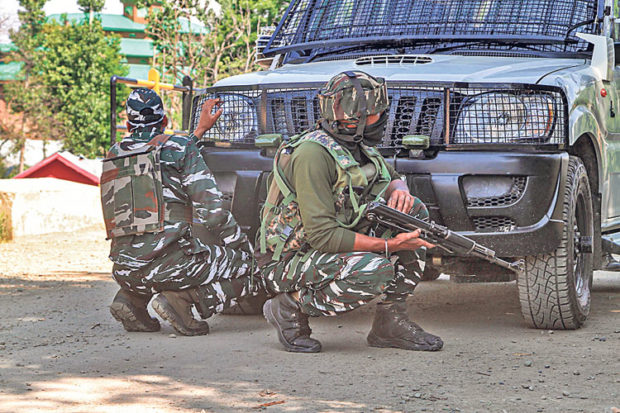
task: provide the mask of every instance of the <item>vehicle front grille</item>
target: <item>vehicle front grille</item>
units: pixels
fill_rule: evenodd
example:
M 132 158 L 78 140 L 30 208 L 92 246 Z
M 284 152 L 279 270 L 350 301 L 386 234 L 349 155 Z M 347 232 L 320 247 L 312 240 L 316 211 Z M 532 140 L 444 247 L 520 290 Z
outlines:
M 443 91 L 439 88 L 414 89 L 398 88 L 390 88 L 389 93 L 391 101 L 390 115 L 382 147 L 400 147 L 405 136 L 410 135 L 421 134 L 429 136 L 433 141 L 437 142 L 441 141 L 441 137 L 443 125 L 443 114 L 439 111 L 442 104 L 442 98 Z
M 467 199 L 467 207 L 494 207 L 511 205 L 520 199 L 524 192 L 527 180 L 527 177 L 521 176 L 512 177 L 513 184 L 507 193 L 498 196 L 478 197 L 472 197 Z
M 486 233 L 491 232 L 506 232 L 514 230 L 516 227 L 516 223 L 512 218 L 503 216 L 484 216 L 482 217 L 474 217 L 472 218 L 476 232 L 482 232 Z
M 432 146 L 479 144 L 563 144 L 566 136 L 566 102 L 560 90 L 552 87 L 534 86 L 509 87 L 505 85 L 496 85 L 469 87 L 460 83 L 458 87 L 429 84 L 399 82 L 387 84 L 390 99 L 389 118 L 381 148 L 401 148 L 403 138 L 408 135 L 424 135 L 429 137 Z M 246 88 L 242 87 L 208 89 L 194 98 L 190 130 L 194 130 L 197 125 L 203 102 L 209 98 L 219 98 L 222 102 L 223 114 L 212 129 L 203 136 L 204 141 L 252 144 L 258 134 L 281 133 L 285 139 L 315 126 L 321 117 L 317 97 L 318 89 L 324 84 L 304 85 L 285 87 Z M 446 112 L 450 116 L 446 123 Z

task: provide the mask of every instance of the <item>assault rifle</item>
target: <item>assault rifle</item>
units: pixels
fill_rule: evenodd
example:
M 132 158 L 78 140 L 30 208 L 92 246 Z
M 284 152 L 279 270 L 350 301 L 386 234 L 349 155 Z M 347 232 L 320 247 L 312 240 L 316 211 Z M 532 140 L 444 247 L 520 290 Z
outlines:
M 399 211 L 379 202 L 371 202 L 368 206 L 365 213 L 368 220 L 398 232 L 410 232 L 420 229 L 421 233 L 420 238 L 434 244 L 449 253 L 454 254 L 477 257 L 513 271 L 518 274 L 524 271 L 522 260 L 510 262 L 497 257 L 494 251 L 481 245 L 470 239 L 452 231 L 445 227 L 437 224 L 431 221 L 425 221 Z

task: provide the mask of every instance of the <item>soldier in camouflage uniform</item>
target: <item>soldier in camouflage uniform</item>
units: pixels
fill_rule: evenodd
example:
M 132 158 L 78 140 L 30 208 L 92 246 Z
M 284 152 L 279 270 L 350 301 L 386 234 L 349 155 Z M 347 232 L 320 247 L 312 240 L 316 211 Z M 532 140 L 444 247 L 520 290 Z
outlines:
M 385 161 L 375 147 L 383 138 L 389 104 L 385 81 L 359 71 L 342 73 L 332 78 L 318 96 L 322 118 L 316 129 L 294 137 L 281 145 L 274 160 L 274 171 L 262 217 L 258 258 L 263 279 L 268 290 L 277 295 L 265 303 L 263 310 L 266 319 L 276 328 L 280 341 L 288 352 L 317 352 L 321 350 L 320 342 L 310 337 L 309 316 L 332 316 L 355 309 L 382 294 L 383 300 L 378 304 L 375 319 L 367 340 L 370 346 L 433 351 L 441 349 L 443 344 L 440 338 L 426 332 L 408 318 L 405 301 L 419 281 L 421 251 L 434 246 L 418 238 L 420 231 L 399 234 L 394 237 L 370 225 L 363 217 L 365 202 L 386 199 L 389 206 L 424 219 L 429 215 L 421 201 L 410 194 L 406 184 Z
M 152 303 L 153 309 L 179 333 L 185 335 L 203 335 L 209 332 L 208 323 L 193 318 L 192 305 L 204 319 L 234 304 L 235 299 L 252 293 L 252 248 L 230 212 L 222 207 L 221 194 L 195 143 L 215 122 L 221 114 L 221 109 L 212 115 L 212 110 L 218 103 L 215 99 L 205 102 L 199 124 L 194 133 L 187 137 L 163 134 L 167 121 L 160 97 L 153 90 L 138 88 L 131 92 L 126 105 L 130 135 L 112 147 L 103 163 L 101 186 L 102 205 L 108 238 L 112 238 L 110 258 L 113 262 L 113 275 L 120 287 L 110 307 L 111 314 L 129 331 L 159 331 L 159 322 L 148 314 L 147 305 L 154 294 L 159 293 Z

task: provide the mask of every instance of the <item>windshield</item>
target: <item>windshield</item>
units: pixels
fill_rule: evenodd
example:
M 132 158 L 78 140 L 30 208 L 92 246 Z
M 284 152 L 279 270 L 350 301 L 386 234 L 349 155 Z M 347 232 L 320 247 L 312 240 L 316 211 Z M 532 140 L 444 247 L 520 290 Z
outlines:
M 597 7 L 597 0 L 293 0 L 265 50 L 266 54 L 289 52 L 289 58 L 327 58 L 334 55 L 361 55 L 379 52 L 410 53 L 430 53 L 439 52 L 484 54 L 488 52 L 525 55 L 558 54 L 580 54 L 587 50 L 588 44 L 574 35 L 579 32 L 594 33 Z

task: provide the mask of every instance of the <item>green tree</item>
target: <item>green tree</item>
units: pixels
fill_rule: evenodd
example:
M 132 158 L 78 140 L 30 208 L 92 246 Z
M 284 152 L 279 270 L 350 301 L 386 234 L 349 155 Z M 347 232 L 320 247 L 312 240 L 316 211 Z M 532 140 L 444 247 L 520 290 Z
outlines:
M 77 0 L 77 3 L 80 9 L 83 13 L 88 13 L 93 12 L 97 13 L 101 11 L 105 4 L 105 0 Z
M 65 129 L 64 147 L 74 153 L 91 157 L 104 155 L 109 144 L 109 80 L 112 75 L 126 75 L 128 68 L 120 60 L 120 41 L 118 37 L 105 35 L 99 20 L 95 19 L 92 23 L 49 24 L 45 26 L 43 47 L 44 53 L 42 58 L 38 60 L 34 68 L 40 78 L 42 84 L 50 89 L 55 101 L 51 108 Z M 121 106 L 123 94 L 119 93 L 117 104 Z
M 197 0 L 144 0 L 137 5 L 142 7 L 157 6 L 149 9 L 146 33 L 152 38 L 157 51 L 153 64 L 162 74 L 166 82 L 179 83 L 185 75 L 191 76 L 198 86 L 209 85 L 223 77 L 259 69 L 253 64 L 256 36 L 261 27 L 274 24 L 288 2 L 281 0 L 219 0 L 220 10 L 205 6 L 205 1 Z M 172 118 L 178 120 L 180 109 L 180 100 L 165 96 L 166 103 L 172 110 L 173 114 Z M 205 29 L 198 31 L 188 30 L 191 22 L 200 23 Z
M 41 135 L 46 136 L 53 122 L 46 107 L 41 107 L 41 102 L 37 96 L 41 95 L 47 100 L 50 96 L 48 91 L 38 83 L 36 73 L 33 69 L 42 55 L 41 47 L 43 40 L 42 32 L 45 22 L 45 15 L 43 7 L 47 0 L 20 0 L 19 4 L 23 10 L 18 11 L 18 16 L 21 23 L 19 29 L 10 31 L 10 38 L 17 48 L 12 54 L 12 60 L 21 62 L 23 66 L 18 80 L 7 84 L 4 88 L 5 99 L 11 112 L 21 114 L 21 121 L 18 128 L 2 123 L 4 141 L 10 140 L 14 143 L 13 147 L 20 152 L 19 172 L 24 171 L 24 149 L 27 131 Z
M 18 16 L 21 24 L 17 31 L 11 30 L 10 35 L 12 41 L 17 48 L 15 53 L 19 56 L 21 61 L 25 64 L 26 74 L 30 74 L 32 68 L 42 41 L 41 33 L 46 20 L 45 13 L 43 7 L 47 0 L 20 0 L 19 3 L 22 9 L 18 11 Z
M 201 68 L 204 57 L 208 52 L 205 48 L 204 39 L 208 32 L 207 30 L 189 30 L 198 28 L 194 22 L 207 19 L 207 11 L 201 8 L 198 0 L 178 0 L 172 1 L 144 0 L 137 3 L 137 7 L 149 7 L 146 32 L 153 41 L 157 52 L 152 65 L 159 70 L 163 81 L 176 84 L 181 83 L 184 76 L 190 76 L 195 79 L 202 72 Z M 169 118 L 172 122 L 169 126 L 174 129 L 178 127 L 181 121 L 181 99 L 177 94 L 163 92 L 162 96 L 165 105 L 169 112 Z
M 225 34 L 231 31 L 235 32 L 234 40 L 229 52 L 216 61 L 216 71 L 213 81 L 217 81 L 219 78 L 261 69 L 254 64 L 255 51 L 254 47 L 260 28 L 277 24 L 279 19 L 289 1 L 280 0 L 224 0 L 220 1 L 222 8 L 222 14 L 218 21 L 217 32 L 219 36 L 219 41 L 224 41 Z
M 220 9 L 217 13 L 213 8 L 205 7 L 202 0 L 144 0 L 137 5 L 144 7 L 158 6 L 150 9 L 147 21 L 147 33 L 153 40 L 158 53 L 155 59 L 155 64 L 167 79 L 179 81 L 183 75 L 190 75 L 196 79 L 199 84 L 210 84 L 221 77 L 245 72 L 256 69 L 253 65 L 254 49 L 257 34 L 261 27 L 274 24 L 288 2 L 281 0 L 219 0 Z M 200 31 L 189 31 L 190 21 L 199 23 L 205 28 Z
M 10 35 L 17 48 L 14 59 L 24 63 L 20 81 L 10 83 L 5 86 L 5 95 L 12 112 L 23 114 L 21 130 L 8 132 L 6 136 L 12 137 L 22 149 L 27 131 L 47 139 L 62 138 L 65 149 L 90 157 L 104 155 L 109 144 L 109 80 L 112 75 L 125 75 L 129 69 L 120 62 L 120 41 L 118 37 L 106 36 L 98 19 L 86 22 L 69 23 L 65 20 L 60 24 L 46 22 L 43 7 L 45 0 L 19 0 L 24 11 L 19 12 L 21 27 Z M 87 12 L 100 11 L 104 0 L 80 0 L 80 6 Z M 124 93 L 121 89 L 117 102 L 120 112 Z M 19 171 L 24 170 L 22 160 Z
M 77 3 L 79 7 L 82 12 L 89 15 L 89 24 L 92 24 L 94 17 L 94 13 L 97 13 L 101 11 L 105 4 L 105 0 L 78 0 Z

